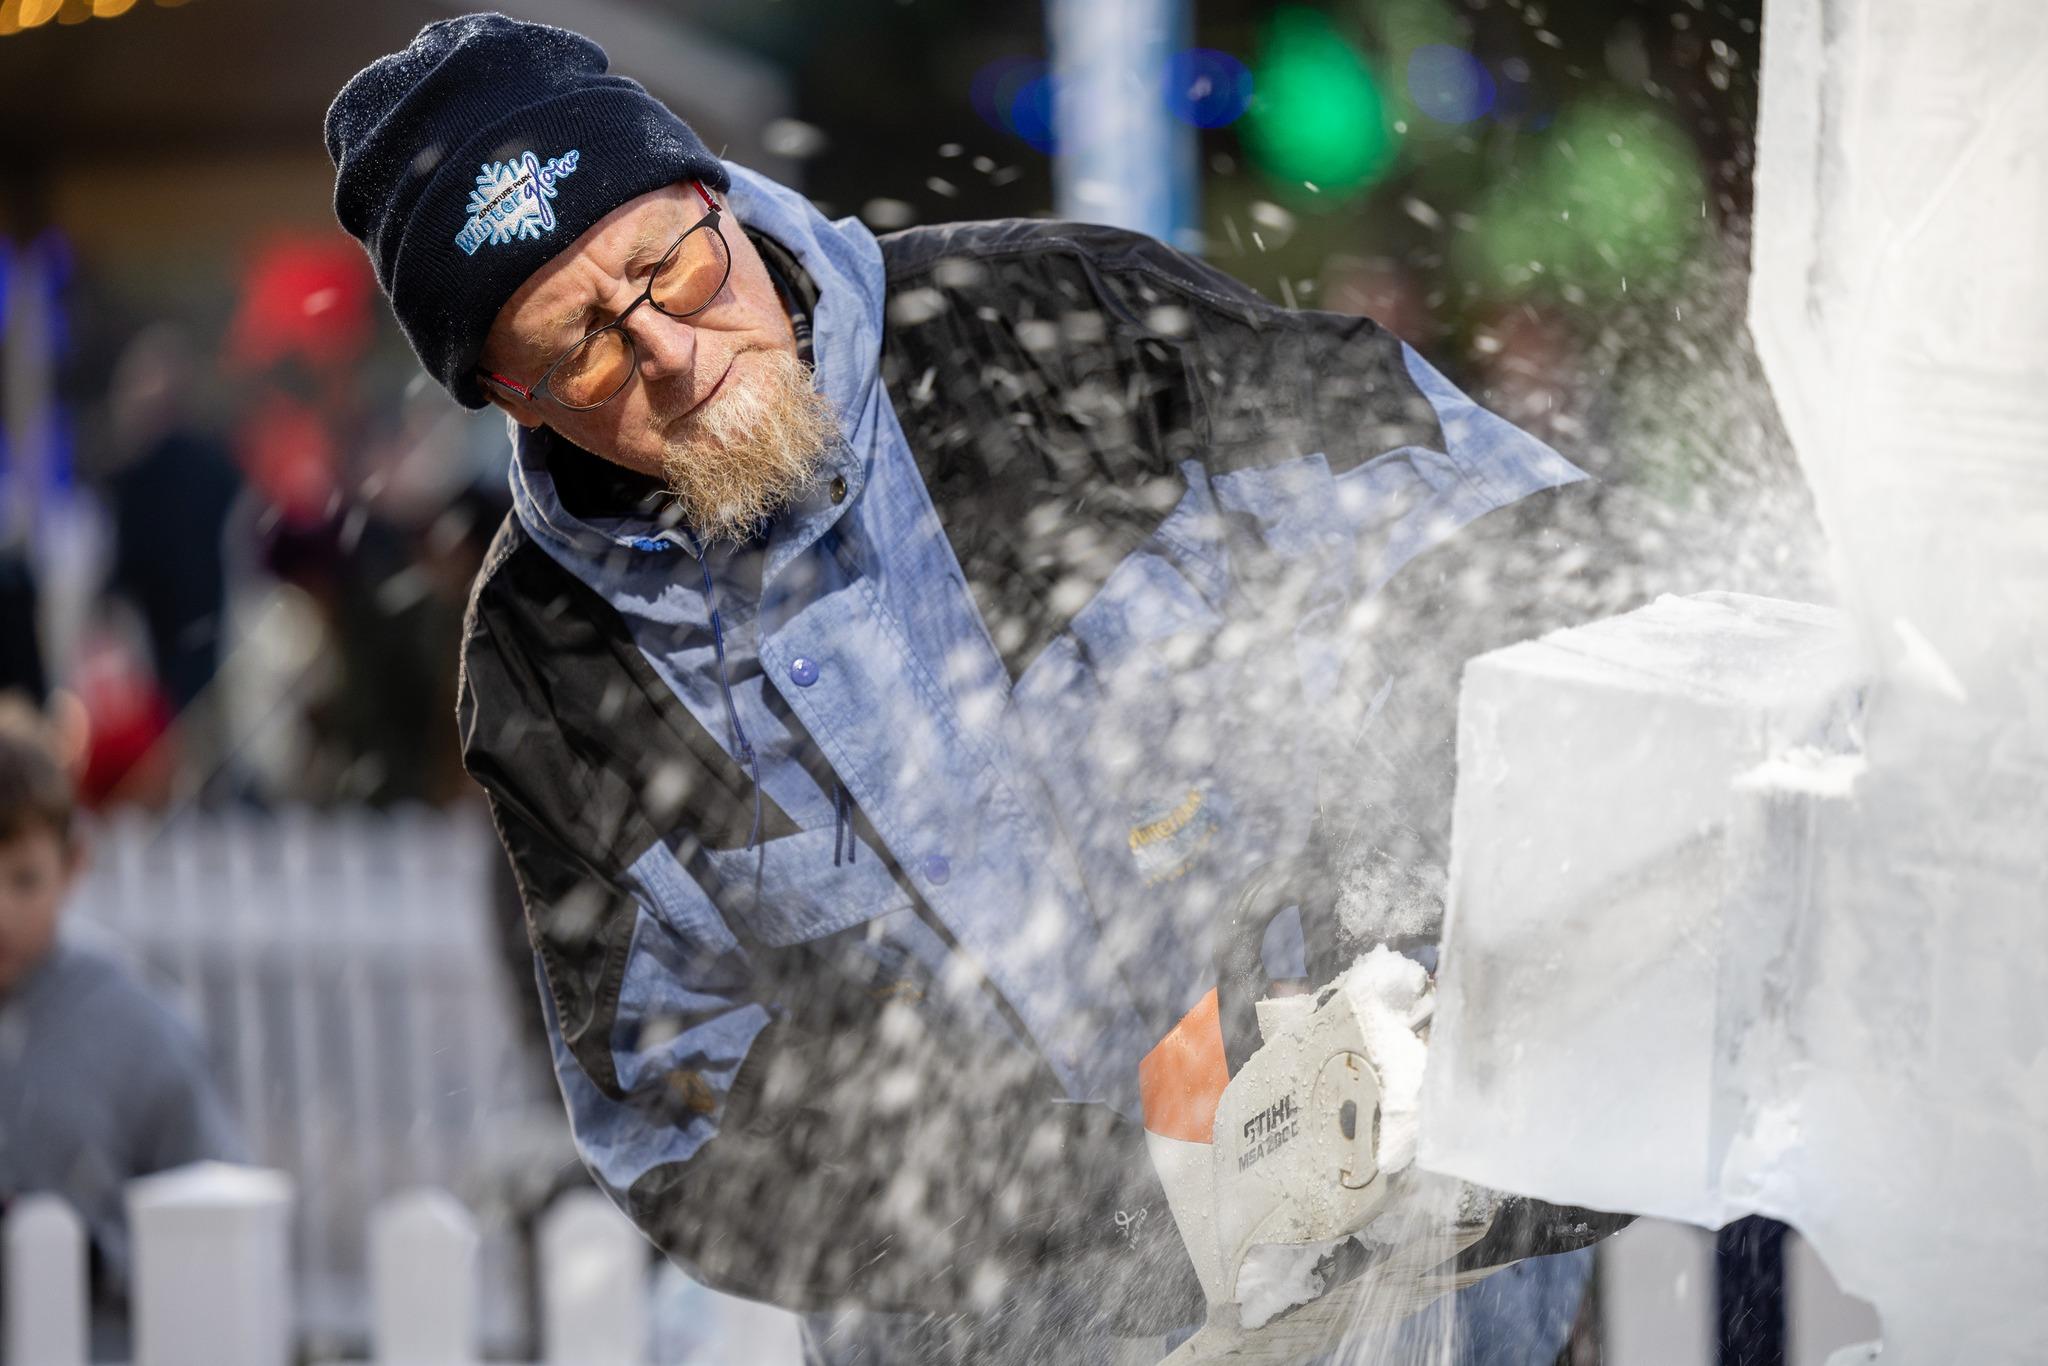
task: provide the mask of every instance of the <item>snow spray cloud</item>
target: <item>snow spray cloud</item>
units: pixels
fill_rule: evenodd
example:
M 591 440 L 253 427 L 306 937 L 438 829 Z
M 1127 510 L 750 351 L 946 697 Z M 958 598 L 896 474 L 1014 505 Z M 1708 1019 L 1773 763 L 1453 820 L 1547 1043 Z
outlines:
M 1144 281 L 1114 281 L 1098 304 L 1083 279 L 1057 304 L 1019 299 L 1006 323 L 1015 344 L 1003 361 L 917 364 L 888 355 L 890 390 L 950 528 L 979 519 L 979 534 L 961 539 L 961 565 L 989 638 L 959 642 L 941 681 L 1013 778 L 1003 800 L 1062 830 L 1069 845 L 1011 868 L 1004 892 L 1020 908 L 1001 951 L 1044 991 L 1134 1000 L 1145 1025 L 1134 1041 L 1096 1043 L 1099 1058 L 1149 1046 L 1213 983 L 1216 939 L 1249 872 L 1302 847 L 1319 811 L 1338 856 L 1334 890 L 1345 944 L 1427 947 L 1440 929 L 1458 668 L 1473 652 L 1633 607 L 1661 591 L 1726 586 L 1786 593 L 1813 581 L 1812 514 L 1740 330 L 1741 270 L 1712 252 L 1663 293 L 1562 320 L 1572 344 L 1570 366 L 1542 374 L 1548 436 L 1600 481 L 1580 496 L 1497 510 L 1382 583 L 1386 536 L 1359 532 L 1418 488 L 1391 478 L 1442 438 L 1428 417 L 1365 394 L 1390 373 L 1372 365 L 1400 352 L 1364 323 L 1325 318 L 1296 346 L 1284 317 L 1249 304 L 1213 311 Z M 1161 1265 L 1078 1256 L 1029 1266 L 992 1260 L 970 1280 L 992 1312 L 1009 1313 L 1079 1273 L 1133 1301 L 1165 1302 Z M 1161 1262 L 1177 1258 L 1165 1208 L 1105 1151 L 1069 1172 L 1097 1203 L 1079 1219 L 1167 1232 Z M 1367 1295 L 1356 1311 L 1351 1350 L 1425 1363 L 1449 1352 L 1450 1313 L 1398 1330 L 1405 1308 Z M 898 296 L 895 322 L 944 335 L 989 266 L 966 258 L 941 262 L 931 288 Z M 973 1162 L 903 1168 L 905 1236 L 939 1245 L 935 1188 L 973 1184 Z M 1081 980 L 1067 978 L 1078 888 L 1096 947 Z M 904 746 L 898 781 L 936 783 L 948 757 Z M 1415 1239 L 1454 1197 L 1416 1172 Z M 993 819 L 987 847 L 950 851 L 954 868 L 1011 836 Z M 890 1094 L 912 1095 L 931 1068 L 907 1065 Z M 1085 1324 L 1033 1320 L 1035 1333 L 1086 1334 Z M 908 736 L 919 728 L 908 715 L 873 723 Z

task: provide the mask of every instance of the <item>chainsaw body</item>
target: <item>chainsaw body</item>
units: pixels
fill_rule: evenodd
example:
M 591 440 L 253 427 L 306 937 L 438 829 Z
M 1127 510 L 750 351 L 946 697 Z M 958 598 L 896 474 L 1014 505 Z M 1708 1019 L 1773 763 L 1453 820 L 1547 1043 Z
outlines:
M 1272 996 L 1258 950 L 1268 922 L 1289 904 L 1308 909 L 1330 894 L 1318 871 L 1325 859 L 1263 869 L 1245 886 L 1217 952 L 1217 985 L 1141 1063 L 1140 1077 L 1148 1150 L 1208 1303 L 1205 1325 L 1167 1359 L 1167 1365 L 1304 1362 L 1348 1342 L 1369 1354 L 1415 1311 L 1522 1259 L 1583 1248 L 1627 1226 L 1629 1216 L 1545 1204 L 1417 1170 L 1412 1163 L 1435 985 L 1420 963 L 1381 939 L 1362 954 L 1310 950 L 1310 968 L 1326 982 L 1314 992 Z
M 1247 886 L 1218 961 L 1218 985 L 1145 1060 L 1141 1070 L 1148 1149 L 1209 1304 L 1204 1328 L 1169 1358 L 1172 1363 L 1294 1361 L 1336 1345 L 1366 1296 L 1386 1315 L 1404 1316 L 1464 1281 L 1447 1263 L 1486 1234 L 1494 1208 L 1488 1197 L 1456 1183 L 1411 1173 L 1415 1112 L 1433 992 L 1423 967 L 1380 946 L 1315 993 L 1270 997 L 1256 947 L 1273 912 L 1300 897 L 1299 883 L 1268 873 Z
M 1355 1006 L 1340 990 L 1303 1020 L 1281 1028 L 1237 1073 L 1218 1104 L 1211 1146 L 1211 1191 L 1217 1207 L 1217 1240 L 1226 1264 L 1237 1265 L 1250 1247 L 1263 1243 L 1306 1243 L 1331 1239 L 1364 1226 L 1381 1209 L 1388 1195 L 1375 1152 L 1380 1126 L 1380 1089 Z M 1317 1193 L 1313 1201 L 1292 1198 L 1305 1190 Z M 1306 998 L 1281 998 L 1284 1005 Z

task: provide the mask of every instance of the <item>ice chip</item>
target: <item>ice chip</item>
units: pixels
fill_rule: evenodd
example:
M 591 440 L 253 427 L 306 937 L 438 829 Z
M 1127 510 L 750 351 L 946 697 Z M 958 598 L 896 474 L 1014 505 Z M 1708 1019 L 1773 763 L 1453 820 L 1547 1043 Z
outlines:
M 822 152 L 829 142 L 823 131 L 815 126 L 793 118 L 784 117 L 771 120 L 762 129 L 762 146 L 775 155 L 797 159 L 809 158 Z

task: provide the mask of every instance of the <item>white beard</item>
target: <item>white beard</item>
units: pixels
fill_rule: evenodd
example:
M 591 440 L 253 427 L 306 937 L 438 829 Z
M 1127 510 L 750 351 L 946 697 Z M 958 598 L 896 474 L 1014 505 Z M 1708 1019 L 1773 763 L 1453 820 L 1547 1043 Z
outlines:
M 662 475 L 690 525 L 704 542 L 745 539 L 760 523 L 800 497 L 814 479 L 838 433 L 831 407 L 813 388 L 811 369 L 784 352 L 759 348 L 735 356 L 735 369 L 743 358 L 753 374 L 732 374 L 730 384 L 663 439 Z

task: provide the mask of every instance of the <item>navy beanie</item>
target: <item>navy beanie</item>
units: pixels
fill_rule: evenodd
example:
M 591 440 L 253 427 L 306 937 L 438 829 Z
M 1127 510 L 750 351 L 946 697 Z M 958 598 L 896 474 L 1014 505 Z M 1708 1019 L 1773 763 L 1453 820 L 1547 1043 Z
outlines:
M 697 135 L 635 81 L 607 73 L 607 54 L 592 41 L 563 29 L 481 13 L 432 23 L 404 50 L 372 63 L 346 83 L 325 116 L 326 145 L 337 170 L 335 209 L 342 226 L 363 243 L 402 329 L 424 367 L 463 405 L 481 409 L 488 400 L 474 373 L 488 330 L 502 306 L 537 269 L 619 205 L 650 191 L 693 178 L 724 192 L 730 177 Z

